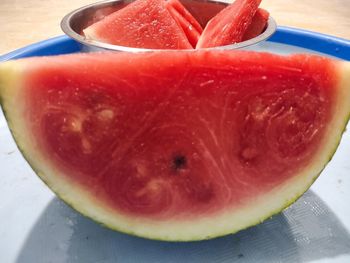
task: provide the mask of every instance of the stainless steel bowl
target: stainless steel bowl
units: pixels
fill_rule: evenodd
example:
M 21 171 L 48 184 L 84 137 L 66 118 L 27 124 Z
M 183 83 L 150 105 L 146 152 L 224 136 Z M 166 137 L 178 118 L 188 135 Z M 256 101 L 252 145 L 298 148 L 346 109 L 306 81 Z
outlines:
M 84 37 L 82 30 L 103 18 L 103 17 L 124 7 L 134 0 L 108 0 L 85 6 L 71 12 L 64 17 L 61 22 L 61 28 L 65 34 L 82 44 L 82 51 L 88 52 L 93 51 L 124 51 L 131 52 L 160 51 L 160 49 L 145 49 L 114 45 L 88 39 Z M 216 14 L 229 4 L 223 0 L 214 1 L 210 0 L 180 0 L 198 21 L 203 26 Z M 276 21 L 270 16 L 266 30 L 258 36 L 252 39 L 239 43 L 207 49 L 240 49 L 257 44 L 269 38 L 276 30 Z

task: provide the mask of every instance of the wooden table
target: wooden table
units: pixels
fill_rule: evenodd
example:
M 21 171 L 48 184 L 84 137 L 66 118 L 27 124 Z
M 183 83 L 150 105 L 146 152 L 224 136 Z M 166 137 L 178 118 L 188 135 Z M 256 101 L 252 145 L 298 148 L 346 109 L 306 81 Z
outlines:
M 97 0 L 58 0 L 0 0 L 0 54 L 3 54 L 26 45 L 55 36 L 62 34 L 59 24 L 62 17 L 70 11 L 84 5 L 95 2 Z M 307 29 L 333 35 L 344 38 L 350 39 L 350 0 L 263 0 L 262 6 L 270 11 L 271 15 L 276 19 L 278 24 Z

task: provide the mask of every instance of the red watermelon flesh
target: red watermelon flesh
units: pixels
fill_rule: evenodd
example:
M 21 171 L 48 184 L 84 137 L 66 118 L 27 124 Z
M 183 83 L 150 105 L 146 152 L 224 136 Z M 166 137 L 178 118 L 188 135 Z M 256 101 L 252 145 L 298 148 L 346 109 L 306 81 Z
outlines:
M 264 9 L 260 8 L 259 8 L 253 18 L 251 23 L 246 31 L 243 36 L 242 41 L 248 40 L 253 38 L 261 34 L 265 29 L 266 28 L 269 16 L 269 12 Z
M 221 11 L 209 21 L 199 39 L 196 48 L 204 48 L 222 46 L 236 43 L 241 42 L 246 31 L 251 23 L 261 1 L 262 0 L 235 0 L 232 4 L 228 6 Z
M 211 18 L 212 18 L 227 6 L 227 3 L 221 2 L 223 3 L 215 2 L 216 3 L 211 2 L 186 0 L 182 0 L 182 3 L 187 10 L 189 11 L 203 29 Z
M 131 3 L 125 7 L 107 16 L 100 21 L 88 27 L 83 31 L 87 39 L 94 40 L 116 45 L 140 48 L 161 49 L 191 49 L 192 47 L 181 27 L 177 23 L 173 18 L 167 9 L 163 0 L 138 0 Z
M 345 64 L 316 56 L 296 55 L 288 57 L 262 53 L 227 51 L 199 51 L 195 52 L 166 52 L 143 54 L 115 53 L 79 54 L 55 57 L 35 58 L 10 62 L 0 67 L 0 91 L 2 106 L 18 144 L 36 172 L 61 198 L 86 215 L 112 228 L 146 237 L 168 240 L 197 240 L 234 232 L 262 221 L 285 207 L 297 198 L 310 186 L 334 152 L 350 112 L 349 65 L 343 70 Z
M 203 29 L 202 28 L 197 21 L 181 3 L 177 0 L 170 0 L 166 2 L 166 6 L 168 10 L 173 17 L 181 28 L 182 28 L 192 46 L 195 48 L 201 33 L 202 33 Z
M 193 16 L 184 6 L 179 0 L 167 0 L 166 3 L 167 8 L 171 9 L 176 10 L 178 14 L 185 18 L 192 26 L 197 32 L 202 33 L 203 30 L 201 26 L 198 22 Z

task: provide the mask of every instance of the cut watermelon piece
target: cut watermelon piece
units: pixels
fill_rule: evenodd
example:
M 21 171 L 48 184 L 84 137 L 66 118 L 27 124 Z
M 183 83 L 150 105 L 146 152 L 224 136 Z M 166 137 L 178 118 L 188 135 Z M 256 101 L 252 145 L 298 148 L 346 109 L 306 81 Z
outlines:
M 180 15 L 186 19 L 192 26 L 195 30 L 201 34 L 203 30 L 201 26 L 198 22 L 192 15 L 182 4 L 179 0 L 168 0 L 166 3 L 167 8 L 170 9 L 174 10 Z
M 185 0 L 181 0 L 181 2 L 184 6 L 191 14 L 201 26 L 201 28 L 204 28 L 211 18 L 212 18 L 227 6 L 227 3 L 223 2 L 201 1 Z
M 209 21 L 204 30 L 197 44 L 196 48 L 205 48 L 223 46 L 241 42 L 246 31 L 251 23 L 254 16 L 262 0 L 236 0 L 232 4 L 228 6 L 221 11 Z
M 279 56 L 265 53 L 226 51 L 199 51 L 195 52 L 159 52 L 142 54 L 118 53 L 75 54 L 55 57 L 33 58 L 8 62 L 0 65 L 0 88 L 1 104 L 17 144 L 32 167 L 54 192 L 81 213 L 113 229 L 143 237 L 166 240 L 200 240 L 232 233 L 259 223 L 291 204 L 309 188 L 335 152 L 350 114 L 350 64 L 310 55 Z
M 181 0 L 185 8 L 189 11 L 203 29 L 208 23 L 210 19 L 211 19 L 227 6 L 227 3 L 223 2 L 201 1 L 185 0 Z
M 168 10 L 181 28 L 182 28 L 186 35 L 193 48 L 195 48 L 199 38 L 203 30 L 199 23 L 197 21 L 185 7 L 177 0 L 170 0 L 166 2 L 166 6 Z
M 248 40 L 253 38 L 261 34 L 266 28 L 268 21 L 269 16 L 269 12 L 261 8 L 260 7 L 254 16 L 251 23 L 246 31 L 243 36 L 242 41 Z
M 86 38 L 89 39 L 116 45 L 139 48 L 160 49 L 191 49 L 193 48 L 182 29 L 174 19 L 165 6 L 164 0 L 138 0 L 131 3 L 127 6 L 111 14 L 100 21 L 90 26 L 83 30 Z

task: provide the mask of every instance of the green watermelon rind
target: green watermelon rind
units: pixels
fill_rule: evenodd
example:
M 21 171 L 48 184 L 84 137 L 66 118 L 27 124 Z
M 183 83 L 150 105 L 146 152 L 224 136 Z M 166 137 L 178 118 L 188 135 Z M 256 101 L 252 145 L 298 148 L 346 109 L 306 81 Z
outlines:
M 219 232 L 215 232 L 211 235 L 199 236 L 201 235 L 189 237 L 184 234 L 184 238 L 174 238 L 165 235 L 159 236 L 145 236 L 133 231 L 129 229 L 120 228 L 114 225 L 102 223 L 99 219 L 92 216 L 87 213 L 83 212 L 81 208 L 69 200 L 52 185 L 45 179 L 45 173 L 32 164 L 33 162 L 31 158 L 26 153 L 24 144 L 22 144 L 20 137 L 15 131 L 16 121 L 11 117 L 10 110 L 7 109 L 5 101 L 0 92 L 0 104 L 4 113 L 4 115 L 8 123 L 8 126 L 20 152 L 21 152 L 24 158 L 33 170 L 46 185 L 69 206 L 81 214 L 90 219 L 107 228 L 131 235 L 144 238 L 150 238 L 154 240 L 169 241 L 182 241 L 180 242 L 189 241 L 197 241 L 215 238 L 231 234 L 233 234 L 248 228 L 261 223 L 284 210 L 298 200 L 311 186 L 319 176 L 327 165 L 332 159 L 341 141 L 342 136 L 346 129 L 346 126 L 350 118 L 350 112 L 348 112 L 345 118 L 344 117 L 338 130 L 341 131 L 337 137 L 331 141 L 335 143 L 329 149 L 328 160 L 323 165 L 319 173 L 312 177 L 305 187 L 293 197 L 288 198 L 280 208 L 270 212 L 264 216 L 256 219 L 257 220 L 243 228 L 236 229 L 233 224 L 232 231 Z M 350 78 L 345 82 L 348 86 L 350 83 Z M 1 89 L 1 77 L 0 79 L 0 91 Z M 350 72 L 350 65 L 347 70 Z

